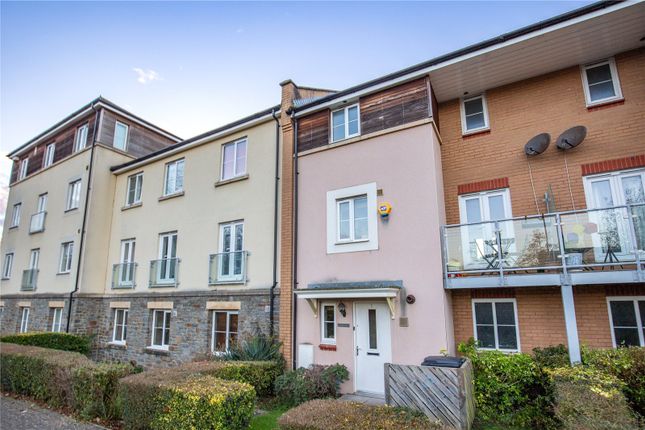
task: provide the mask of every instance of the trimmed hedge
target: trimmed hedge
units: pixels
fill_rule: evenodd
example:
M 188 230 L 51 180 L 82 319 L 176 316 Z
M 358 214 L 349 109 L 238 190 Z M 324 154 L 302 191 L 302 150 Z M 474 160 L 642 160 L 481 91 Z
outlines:
M 385 406 L 378 406 L 328 399 L 326 400 L 314 400 L 304 403 L 297 407 L 288 411 L 279 418 L 278 423 L 281 430 L 346 430 L 367 429 L 390 430 L 419 430 L 440 429 L 444 428 L 441 424 L 432 422 L 424 415 L 410 410 Z
M 198 429 L 220 429 L 241 430 L 247 427 L 253 415 L 255 404 L 255 390 L 251 385 L 239 382 L 222 380 L 213 376 L 181 368 L 149 371 L 121 379 L 119 391 L 122 399 L 124 427 L 130 429 L 149 429 L 172 430 L 187 428 Z
M 346 366 L 339 364 L 329 366 L 317 365 L 313 365 L 306 369 L 302 368 L 287 372 L 277 378 L 275 382 L 275 393 L 279 400 L 283 405 L 294 406 L 314 399 L 333 398 L 338 397 L 340 384 L 349 379 L 349 373 Z
M 10 343 L 29 346 L 33 346 L 80 353 L 85 355 L 89 354 L 91 347 L 91 337 L 65 333 L 43 332 L 36 332 L 34 333 L 27 333 L 12 335 L 7 335 L 0 338 L 0 342 Z
M 191 363 L 181 366 L 182 371 L 195 372 L 216 377 L 221 379 L 242 382 L 252 385 L 259 396 L 267 396 L 273 393 L 274 380 L 283 373 L 283 368 L 281 363 L 270 361 L 204 361 Z
M 119 416 L 118 404 L 116 397 L 118 379 L 135 371 L 131 365 L 121 364 L 95 363 L 80 353 L 53 350 L 44 348 L 11 344 L 3 344 L 0 350 L 0 384 L 4 390 L 33 397 L 55 407 L 69 407 L 86 419 L 97 417 L 111 419 Z

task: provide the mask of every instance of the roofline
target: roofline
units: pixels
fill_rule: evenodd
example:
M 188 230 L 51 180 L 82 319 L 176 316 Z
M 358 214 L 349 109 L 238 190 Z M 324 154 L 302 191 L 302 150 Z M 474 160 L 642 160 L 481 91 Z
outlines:
M 223 137 L 232 133 L 256 124 L 265 122 L 272 119 L 276 115 L 280 113 L 280 104 L 253 114 L 196 136 L 173 145 L 168 146 L 159 150 L 136 159 L 119 165 L 113 166 L 109 169 L 115 174 L 119 174 L 150 163 L 201 144 L 213 139 Z
M 120 107 L 114 103 L 100 96 L 99 96 L 53 125 L 44 131 L 9 153 L 7 156 L 11 158 L 18 155 L 32 146 L 37 144 L 55 132 L 68 125 L 69 123 L 77 120 L 88 114 L 95 106 L 103 107 L 121 115 L 129 118 L 164 135 L 169 138 L 176 141 L 181 141 L 181 138 L 160 128 L 149 122 Z
M 600 1 L 515 30 L 451 52 L 417 64 L 374 79 L 320 98 L 297 108 L 293 107 L 294 112 L 301 113 L 315 111 L 317 106 L 329 104 L 333 101 L 348 95 L 361 92 L 369 88 L 395 80 L 413 79 L 417 77 L 431 67 L 436 69 L 438 65 L 476 52 L 502 44 L 537 31 L 544 30 L 548 28 L 619 4 L 624 4 L 626 8 L 643 0 L 638 0 L 634 3 L 621 0 L 613 0 L 609 1 Z

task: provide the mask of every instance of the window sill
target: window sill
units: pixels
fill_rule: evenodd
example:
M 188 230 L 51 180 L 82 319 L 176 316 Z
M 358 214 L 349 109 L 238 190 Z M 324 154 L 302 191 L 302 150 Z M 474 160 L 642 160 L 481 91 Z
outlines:
M 127 345 L 126 343 L 116 342 L 108 342 L 107 345 L 110 348 L 115 349 L 119 349 L 123 350 L 127 349 Z
M 121 211 L 123 211 L 140 207 L 142 206 L 142 202 L 138 202 L 130 205 L 126 205 L 121 208 Z
M 56 273 L 57 277 L 59 275 L 68 275 L 72 272 L 70 271 L 66 272 L 58 272 Z
M 183 196 L 184 196 L 185 193 L 182 189 L 182 191 L 171 194 L 165 195 L 158 198 L 158 201 L 163 201 L 178 197 Z
M 9 230 L 13 230 L 18 229 L 19 226 L 17 225 L 13 226 L 11 226 L 10 225 Z
M 249 179 L 249 174 L 245 174 L 243 175 L 224 180 L 220 180 L 215 183 L 214 185 L 216 188 L 225 185 Z
M 79 208 L 77 207 L 73 208 L 70 208 L 65 210 L 64 213 L 70 213 L 76 211 L 78 211 Z
M 216 286 L 235 285 L 243 285 L 247 283 L 249 279 L 243 279 L 241 280 L 223 280 L 209 281 L 209 286 Z
M 148 346 L 144 350 L 145 353 L 154 355 L 165 356 L 169 356 L 170 352 L 168 348 Z
M 358 133 L 345 137 L 345 138 L 333 141 L 330 140 L 328 143 L 330 145 L 334 144 L 338 144 L 346 141 L 352 139 L 362 136 L 360 135 L 362 134 Z
M 2 281 L 6 280 L 10 280 L 10 277 L 4 277 L 0 278 L 0 280 L 4 280 Z
M 607 108 L 611 106 L 624 104 L 625 100 L 623 97 L 619 98 L 601 101 L 585 105 L 588 111 L 592 111 L 599 110 L 603 108 Z
M 335 245 L 338 246 L 366 243 L 370 241 L 370 239 L 359 239 L 361 240 L 347 241 L 339 241 L 335 242 Z
M 326 344 L 324 343 L 319 345 L 319 349 L 323 351 L 337 351 L 337 346 L 334 344 Z
M 39 230 L 33 231 L 29 231 L 29 234 L 32 235 L 44 232 L 45 230 L 44 228 Z
M 462 132 L 462 138 L 467 138 L 488 134 L 491 132 L 490 127 L 486 127 L 486 128 L 479 129 L 465 132 Z

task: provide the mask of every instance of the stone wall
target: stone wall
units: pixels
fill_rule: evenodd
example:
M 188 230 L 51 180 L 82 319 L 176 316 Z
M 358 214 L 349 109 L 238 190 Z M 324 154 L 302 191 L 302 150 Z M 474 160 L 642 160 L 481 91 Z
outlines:
M 27 331 L 51 331 L 53 318 L 53 309 L 50 304 L 55 305 L 51 302 L 64 302 L 65 306 L 63 311 L 62 324 L 62 331 L 65 331 L 68 308 L 68 295 L 12 295 L 10 296 L 2 296 L 1 300 L 2 304 L 0 314 L 0 334 L 3 335 L 19 333 L 22 313 L 21 310 L 22 305 L 28 304 L 30 308 Z

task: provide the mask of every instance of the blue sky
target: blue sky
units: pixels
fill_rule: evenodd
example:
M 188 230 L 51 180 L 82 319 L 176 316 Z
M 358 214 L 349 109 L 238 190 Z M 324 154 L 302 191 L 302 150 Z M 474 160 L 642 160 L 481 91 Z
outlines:
M 183 138 L 187 138 L 278 103 L 280 81 L 291 77 L 298 84 L 335 89 L 341 89 L 514 29 L 582 6 L 591 2 L 370 2 L 348 3 L 289 2 L 235 3 L 209 2 L 2 2 L 0 9 L 0 156 L 18 146 L 95 97 L 101 95 Z M 5 186 L 8 163 L 0 161 L 0 187 Z

